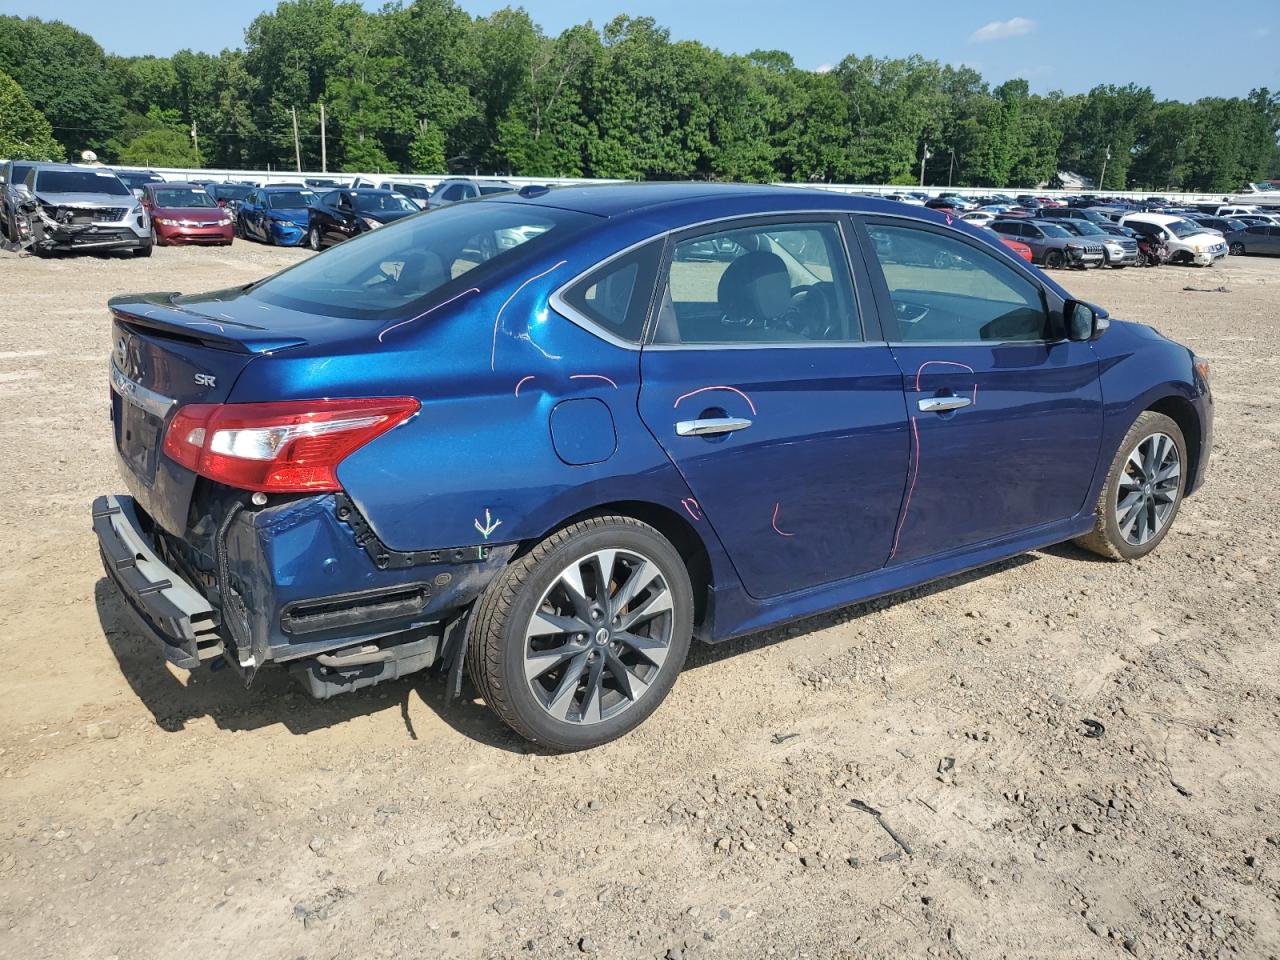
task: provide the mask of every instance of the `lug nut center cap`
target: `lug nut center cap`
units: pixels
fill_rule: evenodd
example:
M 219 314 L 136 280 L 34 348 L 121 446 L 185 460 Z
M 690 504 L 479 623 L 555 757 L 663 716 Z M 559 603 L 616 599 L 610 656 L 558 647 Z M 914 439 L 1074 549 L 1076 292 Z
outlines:
M 602 646 L 608 643 L 610 638 L 610 634 L 607 628 L 602 627 L 596 631 L 594 639 L 597 645 Z

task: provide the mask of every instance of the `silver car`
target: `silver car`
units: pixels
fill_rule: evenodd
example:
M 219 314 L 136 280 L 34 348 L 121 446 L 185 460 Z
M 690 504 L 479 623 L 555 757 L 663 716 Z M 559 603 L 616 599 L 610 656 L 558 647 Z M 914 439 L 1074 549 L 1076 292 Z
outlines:
M 65 164 L 39 163 L 31 167 L 22 183 L 11 185 L 15 210 L 10 227 L 20 246 L 26 246 L 39 256 L 61 251 L 100 250 L 130 250 L 135 256 L 150 257 L 153 243 L 149 218 L 141 202 L 112 171 L 101 168 Z
M 504 181 L 467 178 L 448 178 L 439 182 L 432 191 L 426 202 L 427 208 L 433 208 L 482 196 L 512 192 L 516 188 L 511 184 Z
M 1058 224 L 1046 221 L 1023 219 L 997 219 L 988 229 L 1026 244 L 1032 249 L 1034 262 L 1049 268 L 1056 268 L 1065 266 L 1084 268 L 1102 266 L 1105 253 L 1103 244 L 1071 233 Z

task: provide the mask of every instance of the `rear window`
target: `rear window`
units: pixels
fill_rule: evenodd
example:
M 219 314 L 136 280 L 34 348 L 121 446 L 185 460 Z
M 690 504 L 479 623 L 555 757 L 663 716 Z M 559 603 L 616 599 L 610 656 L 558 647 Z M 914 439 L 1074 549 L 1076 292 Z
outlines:
M 491 195 L 512 192 L 513 188 L 508 185 L 482 185 L 478 188 L 481 195 Z
M 55 170 L 42 170 L 37 172 L 35 189 L 39 192 L 50 193 L 90 193 L 127 196 L 129 191 L 114 173 L 105 171 Z
M 417 212 L 418 208 L 398 194 L 388 191 L 384 193 L 355 193 L 353 196 L 356 209 L 365 212 Z
M 584 213 L 530 205 L 502 203 L 480 203 L 442 208 L 420 216 L 406 218 L 343 243 L 260 283 L 249 295 L 277 305 L 321 315 L 377 320 L 401 318 L 427 297 L 480 285 L 499 263 L 513 259 L 518 251 L 530 254 L 550 241 L 598 220 Z

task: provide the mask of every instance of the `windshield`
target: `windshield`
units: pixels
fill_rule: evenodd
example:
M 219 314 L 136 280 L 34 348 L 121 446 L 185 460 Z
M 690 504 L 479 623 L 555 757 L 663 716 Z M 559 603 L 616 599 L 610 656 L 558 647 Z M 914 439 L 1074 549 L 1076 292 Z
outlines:
M 242 185 L 220 184 L 209 187 L 210 191 L 218 198 L 238 201 L 246 198 L 252 188 Z
M 1194 224 L 1186 220 L 1176 220 L 1167 224 L 1167 228 L 1179 239 L 1183 239 L 1203 233 L 1206 229 L 1198 224 Z
M 408 217 L 344 243 L 268 279 L 252 289 L 250 295 L 287 308 L 325 315 L 380 320 L 413 316 L 414 305 L 436 291 L 446 293 L 452 284 L 462 290 L 463 283 L 452 283 L 472 271 L 477 271 L 465 284 L 480 286 L 491 264 L 511 258 L 513 250 L 534 251 L 547 242 L 545 237 L 573 231 L 597 219 L 587 214 L 547 207 L 500 203 L 479 203 L 446 207 L 421 216 Z
M 281 191 L 267 194 L 268 205 L 269 209 L 300 209 L 312 206 L 314 201 L 314 194 L 309 191 Z
M 1225 221 L 1227 226 L 1230 231 L 1237 231 L 1245 229 L 1246 225 L 1244 222 L 1236 219 L 1229 219 Z
M 419 208 L 398 194 L 389 192 L 385 193 L 356 193 L 352 195 L 356 210 L 363 212 L 417 212 Z
M 1102 235 L 1106 232 L 1088 220 L 1072 221 L 1071 226 L 1078 235 L 1086 236 L 1097 235 Z
M 1036 225 L 1044 232 L 1044 236 L 1058 238 L 1069 237 L 1072 235 L 1066 230 L 1057 224 L 1049 223 L 1040 223 Z
M 156 206 L 162 208 L 212 208 L 217 206 L 215 202 L 203 188 L 192 187 L 172 188 L 157 189 L 153 191 Z
M 117 196 L 129 196 L 129 191 L 113 172 L 101 171 L 61 170 L 42 170 L 37 172 L 36 187 L 37 192 L 58 193 L 93 193 Z
M 424 187 L 415 185 L 403 184 L 397 184 L 393 189 L 403 195 L 419 199 L 426 199 L 430 196 L 430 191 Z

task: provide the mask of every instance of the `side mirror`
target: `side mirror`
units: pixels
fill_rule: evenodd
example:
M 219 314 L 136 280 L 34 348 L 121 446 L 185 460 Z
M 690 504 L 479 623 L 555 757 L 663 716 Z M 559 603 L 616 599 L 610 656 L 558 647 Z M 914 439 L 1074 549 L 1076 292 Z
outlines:
M 141 188 L 135 188 L 130 192 L 140 201 L 145 202 L 146 198 L 145 191 Z
M 1070 300 L 1064 304 L 1063 314 L 1066 325 L 1067 339 L 1077 342 L 1085 342 L 1097 340 L 1109 326 L 1109 313 L 1100 307 L 1082 301 Z
M 20 198 L 26 200 L 32 198 L 32 192 L 25 183 L 15 183 L 12 188 L 16 195 Z

